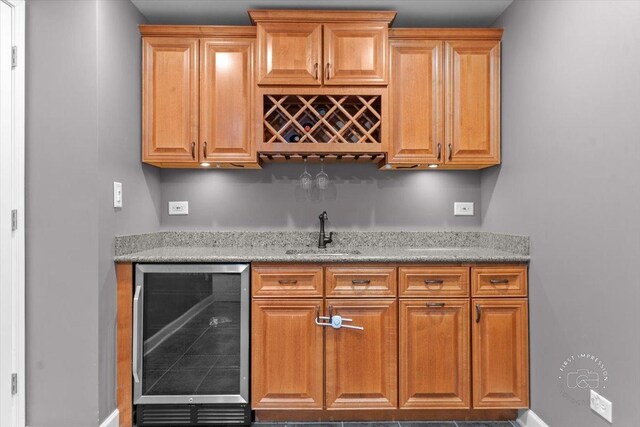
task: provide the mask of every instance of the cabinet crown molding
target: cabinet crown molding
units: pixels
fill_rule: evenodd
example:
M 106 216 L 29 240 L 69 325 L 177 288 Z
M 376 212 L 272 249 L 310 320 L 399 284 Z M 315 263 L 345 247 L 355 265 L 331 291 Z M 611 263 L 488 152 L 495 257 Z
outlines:
M 142 24 L 138 26 L 141 36 L 188 37 L 206 37 L 245 38 L 256 38 L 256 27 L 252 26 L 205 26 L 183 25 L 152 25 Z
M 395 11 L 387 11 L 361 10 L 357 11 L 349 10 L 287 10 L 251 9 L 248 12 L 252 24 L 267 22 L 306 22 L 321 23 L 344 22 L 366 21 L 375 22 L 382 22 L 391 25 L 397 14 Z
M 441 40 L 474 39 L 472 40 L 501 40 L 504 28 L 397 28 L 389 30 L 389 39 L 418 39 Z

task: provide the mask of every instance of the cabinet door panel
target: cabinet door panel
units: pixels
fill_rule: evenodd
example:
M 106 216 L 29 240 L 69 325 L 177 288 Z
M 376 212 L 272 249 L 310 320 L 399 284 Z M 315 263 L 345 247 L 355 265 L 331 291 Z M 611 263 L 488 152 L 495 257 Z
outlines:
M 400 380 L 400 407 L 410 409 L 433 408 L 470 408 L 470 350 L 469 301 L 465 299 L 455 300 L 409 300 L 400 302 Z
M 391 147 L 389 155 L 389 163 L 393 164 L 440 163 L 442 159 L 443 128 L 442 117 L 443 104 L 442 89 L 442 41 L 426 40 L 393 40 L 390 44 L 390 82 L 389 86 L 391 131 Z
M 322 65 L 322 24 L 308 23 L 259 23 L 257 27 L 258 49 L 258 70 L 259 74 L 258 83 L 262 85 L 308 85 L 317 86 L 321 85 Z
M 445 42 L 446 90 L 446 136 L 447 147 L 446 163 L 453 165 L 458 164 L 484 164 L 488 165 L 500 163 L 500 41 L 461 40 Z
M 198 39 L 158 37 L 144 37 L 143 42 L 143 124 L 142 128 L 143 150 L 143 162 L 197 163 L 198 119 Z
M 252 149 L 253 137 L 252 129 L 253 93 L 253 60 L 254 40 L 229 40 L 203 39 L 201 45 L 200 127 L 201 159 L 210 162 L 257 162 L 255 150 Z
M 473 324 L 473 408 L 528 408 L 528 320 L 526 299 L 473 299 L 475 320 Z
M 363 408 L 376 409 L 397 408 L 397 310 L 396 301 L 392 299 L 376 300 L 339 300 L 333 299 L 326 302 L 333 307 L 333 313 L 354 320 L 346 324 L 365 327 L 363 331 L 350 329 L 334 329 L 327 326 L 326 339 L 326 409 L 359 409 Z
M 252 408 L 257 409 L 322 409 L 323 403 L 323 327 L 314 324 L 317 311 L 322 309 L 322 299 L 315 300 L 276 300 L 252 301 Z
M 388 28 L 387 24 L 376 24 L 333 23 L 324 25 L 324 56 L 325 62 L 324 85 L 378 85 L 387 83 L 386 59 L 387 53 Z

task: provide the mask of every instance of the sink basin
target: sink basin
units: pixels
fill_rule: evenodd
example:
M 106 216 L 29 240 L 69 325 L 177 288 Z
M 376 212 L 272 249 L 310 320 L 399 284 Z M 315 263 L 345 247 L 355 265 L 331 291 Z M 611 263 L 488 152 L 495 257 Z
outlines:
M 285 250 L 287 255 L 310 255 L 333 256 L 359 255 L 361 252 L 357 250 L 344 250 L 310 249 L 293 249 L 289 250 Z

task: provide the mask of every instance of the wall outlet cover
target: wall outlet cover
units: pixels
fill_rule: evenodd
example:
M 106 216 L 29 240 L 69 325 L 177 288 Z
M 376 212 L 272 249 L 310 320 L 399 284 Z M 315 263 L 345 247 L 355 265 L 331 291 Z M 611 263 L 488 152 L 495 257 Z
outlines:
M 592 389 L 590 391 L 590 405 L 592 410 L 609 422 L 612 423 L 612 402 L 608 400 L 600 395 Z
M 472 202 L 455 202 L 454 205 L 454 215 L 457 216 L 474 216 L 474 203 Z
M 113 207 L 116 208 L 122 208 L 123 204 L 123 202 L 122 183 L 118 182 L 113 182 Z
M 188 201 L 170 201 L 168 204 L 168 214 L 171 215 L 188 215 L 189 211 L 188 206 Z

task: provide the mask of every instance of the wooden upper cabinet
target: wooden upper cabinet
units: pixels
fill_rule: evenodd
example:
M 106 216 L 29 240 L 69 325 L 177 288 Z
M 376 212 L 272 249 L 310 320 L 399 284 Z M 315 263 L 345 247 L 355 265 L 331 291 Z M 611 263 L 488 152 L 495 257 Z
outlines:
M 390 45 L 390 73 L 389 96 L 390 145 L 388 163 L 393 164 L 412 164 L 440 163 L 443 155 L 444 129 L 442 118 L 443 107 L 442 88 L 442 58 L 443 42 L 438 40 L 391 40 Z
M 528 364 L 528 326 L 527 299 L 501 298 L 499 299 L 473 299 L 474 320 L 472 329 L 473 355 L 473 408 L 528 408 L 529 377 Z
M 199 88 L 198 71 L 198 39 L 177 37 L 144 37 L 143 42 L 143 115 L 142 136 L 143 160 L 149 162 L 196 163 L 198 159 L 198 92 Z
M 252 370 L 251 374 L 252 392 L 252 409 L 322 409 L 324 400 L 323 387 L 323 327 L 315 324 L 315 318 L 318 310 L 322 310 L 322 299 L 315 300 L 254 300 L 252 306 Z
M 455 40 L 445 42 L 445 60 L 446 126 L 445 135 L 447 147 L 446 163 L 450 165 L 491 165 L 500 163 L 500 40 Z
M 397 408 L 397 304 L 395 299 L 363 300 L 331 299 L 326 302 L 333 307 L 333 314 L 352 319 L 349 325 L 362 326 L 364 330 L 326 328 L 326 409 L 382 409 Z
M 395 17 L 395 12 L 377 11 L 346 11 L 274 10 L 249 10 L 250 19 L 257 24 L 259 85 L 290 86 L 318 86 L 322 85 L 341 86 L 387 85 L 387 75 L 388 27 Z
M 322 25 L 314 23 L 257 23 L 259 48 L 258 46 L 258 83 L 264 85 L 304 85 L 319 86 L 322 81 Z
M 324 80 L 324 85 L 382 85 L 387 83 L 387 63 L 388 25 L 381 23 L 332 23 L 324 25 L 324 65 L 325 69 Z
M 469 299 L 453 299 L 451 300 L 408 300 L 400 302 L 400 343 L 399 348 L 400 362 L 400 408 L 407 409 L 448 408 L 470 408 L 471 399 L 470 384 L 470 352 Z
M 200 94 L 200 161 L 215 162 L 257 162 L 256 153 L 252 148 L 253 140 L 253 116 L 254 90 L 253 69 L 254 39 L 201 39 L 200 44 L 201 53 Z

